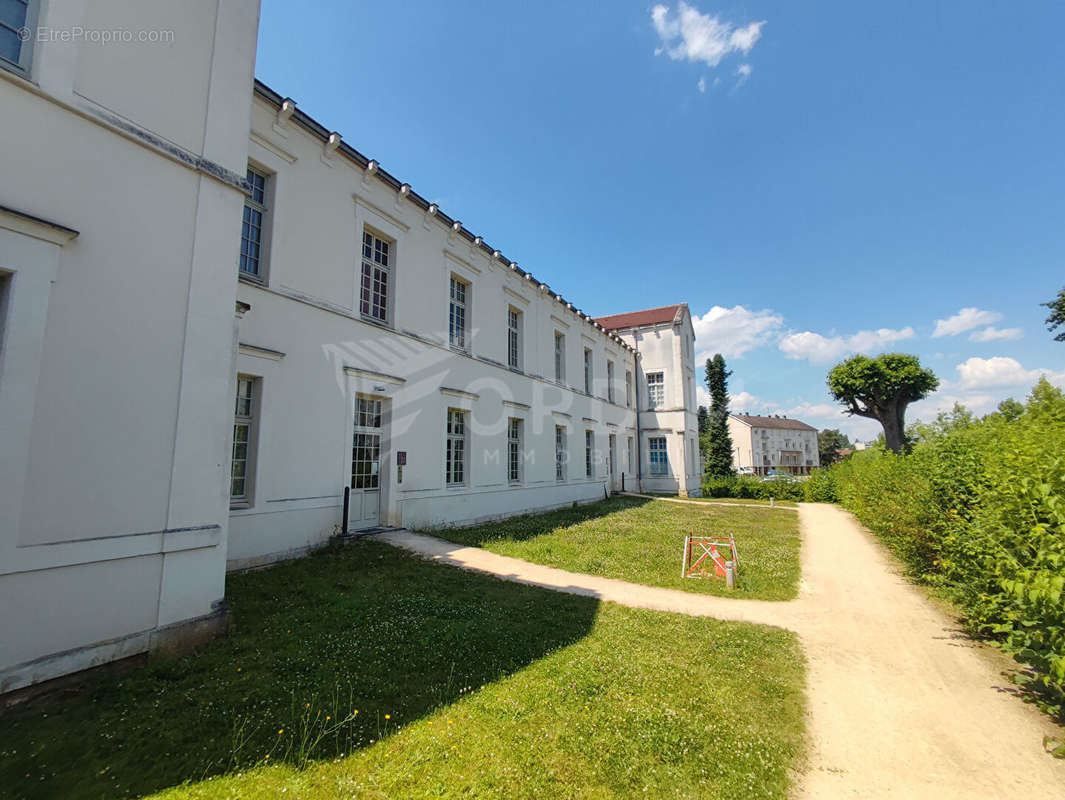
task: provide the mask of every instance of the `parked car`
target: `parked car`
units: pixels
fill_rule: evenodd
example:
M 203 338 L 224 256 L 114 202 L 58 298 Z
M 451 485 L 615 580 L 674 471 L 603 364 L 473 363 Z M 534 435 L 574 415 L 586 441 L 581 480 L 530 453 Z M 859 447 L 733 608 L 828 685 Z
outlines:
M 741 476 L 751 476 L 755 474 L 753 467 L 747 466 L 742 467 L 738 467 L 737 474 Z
M 771 470 L 759 480 L 763 482 L 770 482 L 793 483 L 797 482 L 796 477 L 790 473 Z

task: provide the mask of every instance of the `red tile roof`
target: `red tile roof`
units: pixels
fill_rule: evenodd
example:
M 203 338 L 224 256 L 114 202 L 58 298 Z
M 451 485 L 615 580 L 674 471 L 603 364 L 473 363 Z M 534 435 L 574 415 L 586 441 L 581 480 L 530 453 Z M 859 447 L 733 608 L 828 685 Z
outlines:
M 656 324 L 671 323 L 676 317 L 683 304 L 677 304 L 657 308 L 617 314 L 596 318 L 596 321 L 608 330 L 617 330 Z
M 804 430 L 816 431 L 817 429 L 807 424 L 796 419 L 790 419 L 786 417 L 737 414 L 730 414 L 730 416 L 753 427 L 758 428 Z

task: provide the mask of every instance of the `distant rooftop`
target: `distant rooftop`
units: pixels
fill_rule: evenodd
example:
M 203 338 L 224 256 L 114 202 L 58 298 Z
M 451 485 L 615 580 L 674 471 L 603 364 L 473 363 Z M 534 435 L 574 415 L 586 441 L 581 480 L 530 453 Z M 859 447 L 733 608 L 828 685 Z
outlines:
M 651 309 L 623 313 L 596 318 L 595 321 L 609 331 L 613 331 L 658 324 L 672 323 L 676 319 L 684 304 L 675 304 L 667 306 Z
M 784 429 L 817 431 L 817 429 L 797 419 L 790 419 L 784 416 L 765 415 L 729 414 L 734 418 L 753 427 L 776 429 Z

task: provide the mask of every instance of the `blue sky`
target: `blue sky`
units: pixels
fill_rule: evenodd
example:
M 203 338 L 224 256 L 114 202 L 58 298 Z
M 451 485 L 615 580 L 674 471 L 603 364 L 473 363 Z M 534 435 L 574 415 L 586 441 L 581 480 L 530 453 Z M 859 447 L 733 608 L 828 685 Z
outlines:
M 603 314 L 686 301 L 695 317 L 699 357 L 722 351 L 732 369 L 733 410 L 784 413 L 870 438 L 879 426 L 838 414 L 823 384 L 830 366 L 852 352 L 912 351 L 938 374 L 945 386 L 910 412 L 911 420 L 959 400 L 984 413 L 1005 396 L 1023 397 L 1039 374 L 1065 385 L 1065 344 L 1055 343 L 1043 324 L 1046 302 L 1065 284 L 1065 71 L 1059 33 L 1065 26 L 1065 4 L 1054 2 L 745 3 L 413 2 L 373 3 L 307 0 L 312 29 L 294 27 L 290 3 L 264 0 L 256 75 L 306 111 L 590 314 Z

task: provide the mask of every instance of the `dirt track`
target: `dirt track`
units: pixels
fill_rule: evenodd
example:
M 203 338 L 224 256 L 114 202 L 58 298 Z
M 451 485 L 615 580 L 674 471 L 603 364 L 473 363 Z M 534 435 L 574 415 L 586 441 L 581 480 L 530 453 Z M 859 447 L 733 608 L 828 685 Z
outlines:
M 800 634 L 808 660 L 808 761 L 793 794 L 802 798 L 1004 798 L 1065 798 L 1065 762 L 1051 758 L 1042 748 L 1042 735 L 1062 735 L 1042 714 L 1010 694 L 1010 684 L 1001 676 L 1003 657 L 968 640 L 946 616 L 898 574 L 890 559 L 850 515 L 830 505 L 803 504 L 799 511 L 803 543 L 801 597 L 788 603 L 726 599 L 639 585 L 554 569 L 403 531 L 378 535 L 380 540 L 447 563 L 545 587 L 639 607 L 780 626 Z

